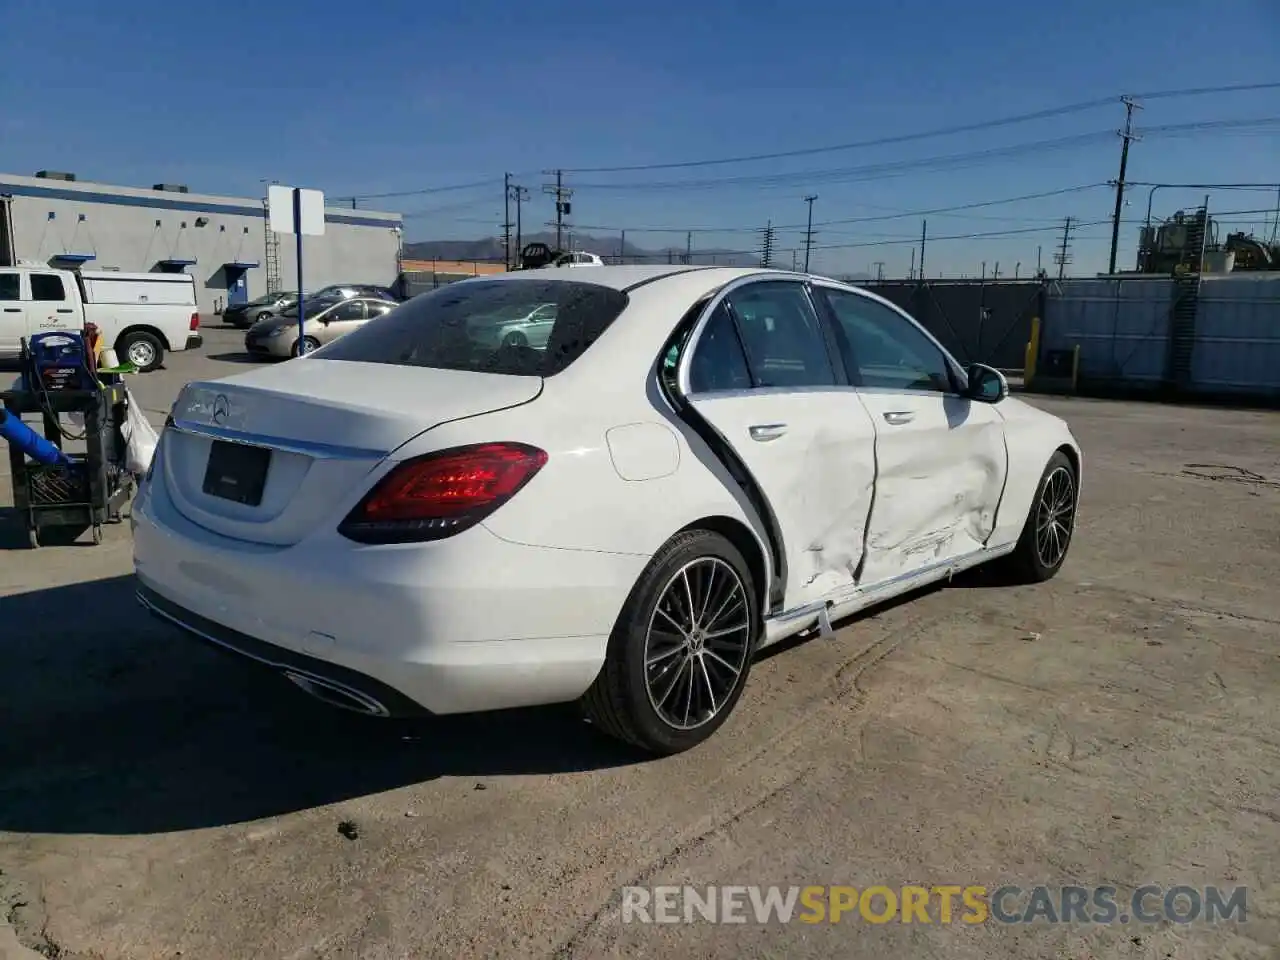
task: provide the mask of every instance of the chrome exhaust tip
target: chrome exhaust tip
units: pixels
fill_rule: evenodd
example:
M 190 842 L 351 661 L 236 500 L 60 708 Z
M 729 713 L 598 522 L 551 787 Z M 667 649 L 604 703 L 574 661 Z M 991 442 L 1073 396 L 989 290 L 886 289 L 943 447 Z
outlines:
M 364 693 L 323 678 L 286 670 L 284 676 L 309 695 L 334 707 L 366 715 L 386 718 L 390 716 L 390 711 L 380 702 Z

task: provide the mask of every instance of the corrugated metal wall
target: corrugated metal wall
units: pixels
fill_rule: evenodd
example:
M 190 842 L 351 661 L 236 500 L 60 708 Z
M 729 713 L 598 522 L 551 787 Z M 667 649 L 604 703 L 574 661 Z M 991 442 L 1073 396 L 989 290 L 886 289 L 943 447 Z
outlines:
M 1036 280 L 888 280 L 861 282 L 860 286 L 892 302 L 909 313 L 928 330 L 962 363 L 983 363 L 1005 370 L 1021 370 L 1024 365 L 1026 344 L 1030 336 L 1031 321 L 1041 310 L 1041 282 Z
M 1109 383 L 1123 382 L 1139 385 L 1158 386 L 1164 379 L 1168 342 L 1172 281 L 1166 278 L 1133 279 L 1075 279 L 1050 283 L 1041 338 L 1041 360 L 1047 350 L 1069 350 L 1078 344 L 1080 348 L 1080 379 Z
M 1172 380 L 1168 366 L 1173 281 L 1163 278 L 1107 278 L 1066 280 L 1050 284 L 1041 336 L 1040 364 L 1048 351 L 1080 348 L 1079 371 L 1081 385 L 1162 389 Z M 1280 275 L 1254 276 L 1205 277 L 1201 283 L 1192 358 L 1191 394 L 1238 394 L 1262 397 L 1280 396 Z
M 1280 276 L 1256 280 L 1230 279 L 1206 279 L 1201 286 L 1192 361 L 1192 380 L 1197 387 L 1210 392 L 1265 394 L 1280 393 Z

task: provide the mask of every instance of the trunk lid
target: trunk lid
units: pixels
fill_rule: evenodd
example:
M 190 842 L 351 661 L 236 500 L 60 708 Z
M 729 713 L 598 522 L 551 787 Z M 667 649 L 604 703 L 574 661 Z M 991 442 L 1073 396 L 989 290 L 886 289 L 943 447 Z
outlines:
M 283 546 L 298 542 L 320 524 L 340 522 L 339 511 L 366 490 L 368 474 L 404 443 L 440 424 L 518 406 L 536 399 L 542 388 L 542 378 L 304 358 L 220 380 L 190 382 L 180 394 L 172 412 L 173 424 L 163 435 L 162 477 L 174 506 L 191 521 L 214 532 L 245 541 Z

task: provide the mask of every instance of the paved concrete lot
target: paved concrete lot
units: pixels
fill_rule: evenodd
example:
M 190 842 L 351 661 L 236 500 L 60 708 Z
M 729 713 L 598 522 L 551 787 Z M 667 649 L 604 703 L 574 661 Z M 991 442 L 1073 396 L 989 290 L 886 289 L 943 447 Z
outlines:
M 736 717 L 705 747 L 675 759 L 639 762 L 557 709 L 394 726 L 334 712 L 143 617 L 132 601 L 128 526 L 110 528 L 106 544 L 0 552 L 0 954 L 17 939 L 49 957 L 98 958 L 708 957 L 1043 958 L 1267 958 L 1280 942 L 1280 642 L 1280 414 L 1037 398 L 1072 422 L 1088 458 L 1080 527 L 1063 574 L 1043 588 L 1008 588 L 978 574 L 843 625 L 834 640 L 797 643 L 757 663 Z M 624 926 L 618 917 L 622 885 L 687 884 L 1003 885 L 1139 885 L 1248 886 L 1245 924 L 997 926 L 871 924 L 850 915 L 841 924 Z M 160 421 L 181 381 L 232 369 L 238 334 L 211 329 L 203 357 L 174 357 L 165 371 L 139 379 L 137 394 Z

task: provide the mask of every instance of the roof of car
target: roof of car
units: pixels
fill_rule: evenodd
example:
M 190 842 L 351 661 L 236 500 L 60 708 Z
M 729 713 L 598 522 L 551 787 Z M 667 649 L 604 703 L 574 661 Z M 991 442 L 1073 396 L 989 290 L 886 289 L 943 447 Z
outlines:
M 759 267 L 738 267 L 674 265 L 605 265 L 574 268 L 554 267 L 495 274 L 474 278 L 479 280 L 548 279 L 591 283 L 625 291 L 637 286 L 672 276 L 696 272 L 707 274 L 715 282 L 726 283 L 741 276 L 772 272 Z M 773 271 L 785 276 L 783 271 Z

